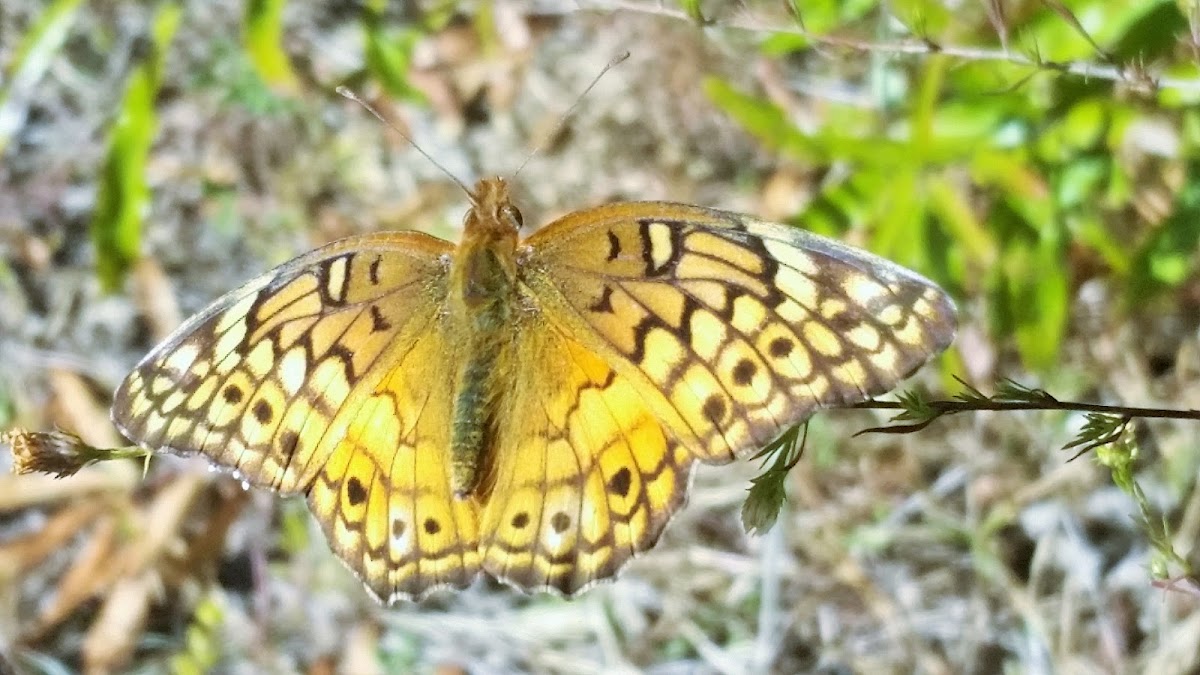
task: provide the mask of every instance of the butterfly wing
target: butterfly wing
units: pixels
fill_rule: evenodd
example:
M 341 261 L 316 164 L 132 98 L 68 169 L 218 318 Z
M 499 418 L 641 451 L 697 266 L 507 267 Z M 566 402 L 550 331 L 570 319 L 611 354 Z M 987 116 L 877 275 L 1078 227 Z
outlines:
M 955 332 L 954 306 L 943 290 L 921 276 L 872 254 L 784 225 L 761 222 L 736 214 L 679 204 L 627 202 L 571 214 L 530 236 L 523 271 L 527 286 L 576 339 L 605 357 L 618 373 L 628 378 L 698 459 L 721 463 L 761 447 L 819 408 L 858 401 L 887 391 L 951 343 Z
M 227 294 L 185 324 L 146 357 L 123 382 L 114 396 L 113 420 L 125 435 L 145 447 L 181 454 L 201 454 L 252 483 L 289 493 L 305 493 L 333 549 L 381 598 L 419 596 L 434 586 L 467 584 L 477 571 L 475 506 L 470 502 L 453 503 L 448 492 L 448 424 L 452 393 L 448 373 L 456 343 L 441 327 L 439 309 L 445 296 L 449 243 L 417 233 L 383 233 L 342 240 L 296 259 Z
M 511 382 L 496 428 L 494 464 L 483 489 L 486 502 L 481 518 L 481 563 L 487 573 L 526 592 L 547 590 L 570 596 L 613 574 L 634 555 L 654 545 L 670 517 L 684 502 L 694 459 L 661 424 L 631 382 L 616 372 L 605 360 L 557 327 L 543 310 L 526 313 L 517 326 Z
M 506 408 L 501 412 L 481 524 L 482 566 L 487 572 L 523 590 L 552 590 L 570 595 L 614 574 L 632 557 L 654 545 L 674 512 L 684 504 L 694 461 L 723 462 L 762 446 L 820 407 L 859 400 L 886 391 L 950 343 L 954 332 L 953 304 L 934 284 L 881 258 L 789 227 L 758 222 L 738 215 L 673 204 L 619 204 L 573 214 L 531 235 L 520 258 L 524 313 L 518 324 Z
M 441 587 L 463 588 L 479 574 L 477 501 L 453 499 L 450 490 L 449 436 L 451 413 L 451 361 L 455 352 L 437 319 L 425 325 L 419 335 L 406 335 L 397 340 L 398 359 L 345 419 L 345 424 L 335 423 L 334 432 L 339 438 L 307 492 L 308 502 L 335 552 L 358 574 L 377 597 L 388 604 L 400 599 L 418 599 Z

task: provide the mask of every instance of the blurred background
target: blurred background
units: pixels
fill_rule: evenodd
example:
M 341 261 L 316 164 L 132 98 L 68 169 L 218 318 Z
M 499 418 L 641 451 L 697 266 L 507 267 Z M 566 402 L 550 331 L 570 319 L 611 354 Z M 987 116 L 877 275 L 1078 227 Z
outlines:
M 139 358 L 183 319 L 238 283 L 315 246 L 353 233 L 412 228 L 455 240 L 467 196 L 406 141 L 333 89 L 346 84 L 375 105 L 459 180 L 512 173 L 535 147 L 544 146 L 513 181 L 529 229 L 568 212 L 614 200 L 667 199 L 742 211 L 841 238 L 923 272 L 955 295 L 962 322 L 958 343 L 906 385 L 945 399 L 963 391 L 955 376 L 989 394 L 1007 377 L 1065 400 L 1199 409 L 1200 239 L 1200 8 L 1190 0 L 744 0 L 644 0 L 302 3 L 277 0 L 158 2 L 6 0 L 0 10 L 0 428 L 69 429 L 100 448 L 124 444 L 107 420 L 112 391 Z M 9 453 L 0 453 L 0 648 L 16 672 L 336 673 L 455 672 L 1188 673 L 1200 668 L 1200 591 L 1189 575 L 1200 526 L 1200 427 L 1194 422 L 1139 423 L 1123 448 L 1135 460 L 1120 473 L 1062 450 L 1086 421 L 1077 412 L 971 413 L 944 419 L 913 435 L 852 435 L 888 420 L 884 412 L 829 411 L 812 420 L 806 456 L 787 479 L 789 498 L 774 530 L 747 536 L 738 515 L 757 463 L 700 469 L 691 501 L 655 549 L 577 601 L 524 596 L 491 582 L 388 609 L 377 607 L 330 551 L 302 501 L 246 489 L 195 460 L 107 461 L 66 479 L 8 475 Z M 603 65 L 627 49 L 632 57 L 603 78 L 562 129 L 556 124 Z

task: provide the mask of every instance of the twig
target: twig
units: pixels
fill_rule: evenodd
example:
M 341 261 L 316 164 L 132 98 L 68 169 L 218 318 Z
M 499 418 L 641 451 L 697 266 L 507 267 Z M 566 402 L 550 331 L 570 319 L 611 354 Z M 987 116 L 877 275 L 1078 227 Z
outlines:
M 1107 405 L 1069 401 L 1000 401 L 989 399 L 985 401 L 938 400 L 924 402 L 934 413 L 934 418 L 949 414 L 976 411 L 1011 411 L 1056 410 L 1094 413 L 1126 418 L 1148 418 L 1191 420 L 1200 421 L 1200 410 L 1190 409 L 1185 410 Z M 929 424 L 933 419 L 923 419 L 919 423 L 872 428 L 859 431 L 855 436 L 869 433 L 903 433 L 920 430 Z M 845 406 L 852 409 L 907 410 L 905 403 L 898 401 L 869 400 Z
M 1153 75 L 1142 64 L 1119 64 L 1084 61 L 1059 62 L 1014 52 L 1006 48 L 991 49 L 939 43 L 927 38 L 896 41 L 876 41 L 845 36 L 815 34 L 795 25 L 767 26 L 746 19 L 734 18 L 720 22 L 721 27 L 754 32 L 767 32 L 796 35 L 814 44 L 876 54 L 907 55 L 942 55 L 975 62 L 1001 62 L 1095 79 L 1125 83 L 1147 92 L 1170 89 L 1192 92 L 1200 91 L 1200 79 Z M 613 9 L 668 17 L 688 21 L 694 20 L 683 11 L 661 6 L 648 6 L 625 0 L 617 0 L 606 6 Z

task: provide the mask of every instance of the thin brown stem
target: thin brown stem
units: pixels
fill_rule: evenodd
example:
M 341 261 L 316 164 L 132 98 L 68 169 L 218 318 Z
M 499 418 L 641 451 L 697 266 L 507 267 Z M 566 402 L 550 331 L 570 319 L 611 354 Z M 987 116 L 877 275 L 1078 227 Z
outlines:
M 1090 61 L 1057 62 L 1015 52 L 1007 48 L 995 49 L 979 48 L 939 43 L 927 38 L 884 42 L 838 35 L 825 35 L 813 33 L 795 25 L 767 26 L 749 18 L 735 18 L 718 22 L 723 27 L 740 30 L 800 35 L 812 44 L 878 54 L 907 55 L 928 55 L 939 54 L 968 61 L 985 62 L 1002 62 L 1043 70 L 1075 75 L 1087 78 L 1120 82 L 1146 92 L 1168 89 L 1196 92 L 1200 90 L 1200 79 L 1177 77 L 1153 74 L 1139 64 L 1118 64 Z M 692 21 L 685 12 L 667 7 L 641 4 L 628 0 L 617 1 L 596 7 L 664 16 Z
M 1037 401 L 955 400 L 943 400 L 929 401 L 924 404 L 938 416 L 971 411 L 1002 411 L 1055 410 L 1087 412 L 1134 418 L 1152 418 L 1194 420 L 1200 421 L 1200 410 L 1190 409 L 1186 410 L 1120 406 L 1045 399 Z M 902 410 L 907 408 L 904 403 L 897 401 L 887 401 L 869 400 L 844 407 L 856 409 Z

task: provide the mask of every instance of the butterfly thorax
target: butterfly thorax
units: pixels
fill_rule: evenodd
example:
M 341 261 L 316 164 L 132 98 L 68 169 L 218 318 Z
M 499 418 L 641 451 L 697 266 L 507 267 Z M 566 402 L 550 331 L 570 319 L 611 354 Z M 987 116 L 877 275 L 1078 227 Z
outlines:
M 503 383 L 497 375 L 504 350 L 511 340 L 516 293 L 516 249 L 521 216 L 509 200 L 507 187 L 502 178 L 479 180 L 473 195 L 473 205 L 465 218 L 463 235 L 452 264 L 448 300 L 453 334 L 465 336 L 457 363 L 451 447 L 452 489 L 457 497 L 466 498 L 476 489 L 486 457 L 496 399 L 501 394 Z

